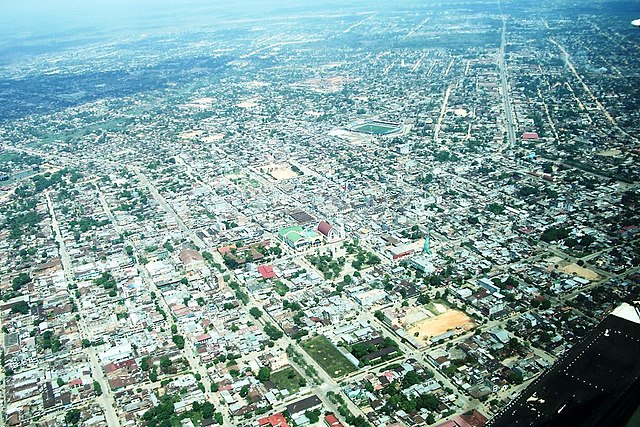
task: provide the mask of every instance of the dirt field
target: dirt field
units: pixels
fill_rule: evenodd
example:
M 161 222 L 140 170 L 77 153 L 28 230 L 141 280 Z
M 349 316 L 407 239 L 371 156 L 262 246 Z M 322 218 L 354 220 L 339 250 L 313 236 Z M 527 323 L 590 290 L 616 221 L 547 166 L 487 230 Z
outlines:
M 552 256 L 550 257 L 545 259 L 546 262 L 553 265 L 558 264 L 559 264 L 564 261 L 564 259 L 560 257 L 556 256 Z
M 259 105 L 256 101 L 257 100 L 246 100 L 237 104 L 237 107 L 244 108 L 251 108 L 255 107 Z
M 214 142 L 221 140 L 224 138 L 224 134 L 222 133 L 219 133 L 201 138 L 203 140 L 202 141 L 211 143 Z
M 286 164 L 282 165 L 270 165 L 261 167 L 262 172 L 265 172 L 278 181 L 296 177 L 298 174 L 291 169 L 290 165 Z
M 206 109 L 210 107 L 215 102 L 215 98 L 203 97 L 205 98 L 202 98 L 196 99 L 184 105 L 184 107 L 191 108 Z
M 621 153 L 622 155 L 622 151 L 617 149 L 610 149 L 612 150 L 607 150 L 596 153 L 601 156 L 608 157 L 615 157 L 620 155 Z
M 570 264 L 559 269 L 568 274 L 573 274 L 581 277 L 585 279 L 593 281 L 599 277 L 597 273 L 596 273 L 591 270 L 581 267 L 574 263 L 575 264 Z
M 471 329 L 474 325 L 472 320 L 463 312 L 455 310 L 450 310 L 431 318 L 426 319 L 409 326 L 407 330 L 411 336 L 415 336 L 416 331 L 419 333 L 417 340 L 426 340 L 431 337 L 437 336 L 451 330 L 458 328 L 462 331 Z
M 433 305 L 434 307 L 437 312 L 433 313 L 437 315 L 445 313 L 448 310 L 446 306 L 442 304 L 438 303 L 433 303 Z
M 182 139 L 190 139 L 199 137 L 204 131 L 200 130 L 197 130 L 193 131 L 186 132 L 179 134 L 179 137 Z

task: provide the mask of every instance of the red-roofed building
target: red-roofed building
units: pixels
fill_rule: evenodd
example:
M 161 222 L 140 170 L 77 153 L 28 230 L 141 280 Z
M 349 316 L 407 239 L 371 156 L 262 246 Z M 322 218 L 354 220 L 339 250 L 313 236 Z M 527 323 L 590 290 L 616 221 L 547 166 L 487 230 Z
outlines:
M 103 366 L 103 369 L 107 375 L 118 370 L 118 368 L 115 364 L 111 363 L 108 364 Z
M 525 140 L 538 140 L 539 138 L 539 137 L 538 133 L 534 132 L 524 132 L 522 135 L 522 139 Z
M 487 417 L 483 415 L 483 414 L 476 410 L 473 410 L 464 414 L 460 415 L 460 418 L 464 420 L 468 424 L 473 427 L 483 427 L 488 421 Z
M 204 266 L 205 262 L 203 257 L 198 251 L 191 249 L 185 249 L 181 251 L 179 256 L 181 261 L 187 270 L 188 271 Z
M 236 248 L 236 245 L 234 244 L 230 245 L 217 248 L 217 250 L 221 255 L 230 254 L 231 252 L 231 250 Z
M 344 427 L 342 423 L 332 414 L 329 414 L 325 416 L 324 420 L 325 424 L 329 427 Z
M 272 266 L 268 265 L 258 266 L 258 271 L 264 279 L 270 279 L 276 277 L 276 275 L 274 271 Z
M 116 363 L 115 364 L 116 368 L 119 369 L 126 369 L 130 371 L 137 371 L 138 367 L 134 359 L 129 359 Z
M 337 241 L 342 238 L 340 230 L 325 221 L 321 221 L 317 227 L 317 231 L 325 237 L 329 241 Z
M 204 343 L 208 342 L 211 338 L 210 334 L 206 333 L 199 335 L 196 337 L 196 341 L 199 343 Z
M 69 384 L 72 387 L 77 387 L 82 385 L 83 383 L 81 379 L 74 379 L 70 381 Z
M 275 427 L 289 427 L 289 426 L 285 418 L 281 413 L 277 413 L 268 417 L 265 417 L 258 420 L 259 426 L 264 427 L 268 426 Z
M 483 427 L 487 423 L 488 419 L 482 414 L 476 410 L 457 416 L 450 420 L 443 423 L 437 425 L 437 427 Z

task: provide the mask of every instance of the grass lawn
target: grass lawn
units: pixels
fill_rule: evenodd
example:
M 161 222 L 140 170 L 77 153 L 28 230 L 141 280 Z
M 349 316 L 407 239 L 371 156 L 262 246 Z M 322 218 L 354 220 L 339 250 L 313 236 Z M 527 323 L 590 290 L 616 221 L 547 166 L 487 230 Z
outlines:
M 296 393 L 300 388 L 300 383 L 303 379 L 291 366 L 286 368 L 272 373 L 270 379 L 277 388 L 281 390 L 286 389 L 292 394 Z
M 331 377 L 336 378 L 357 370 L 356 367 L 325 337 L 320 335 L 304 342 L 302 346 L 305 350 Z
M 357 126 L 353 129 L 357 132 L 372 134 L 379 135 L 384 135 L 392 132 L 397 130 L 397 127 L 379 124 L 370 123 Z

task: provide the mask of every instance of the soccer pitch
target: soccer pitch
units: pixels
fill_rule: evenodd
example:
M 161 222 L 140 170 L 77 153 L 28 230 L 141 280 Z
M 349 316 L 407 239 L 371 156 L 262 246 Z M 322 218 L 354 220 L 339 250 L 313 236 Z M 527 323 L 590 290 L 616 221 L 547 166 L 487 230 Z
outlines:
M 355 366 L 324 336 L 318 336 L 305 341 L 302 345 L 306 352 L 333 378 L 337 378 L 356 370 Z

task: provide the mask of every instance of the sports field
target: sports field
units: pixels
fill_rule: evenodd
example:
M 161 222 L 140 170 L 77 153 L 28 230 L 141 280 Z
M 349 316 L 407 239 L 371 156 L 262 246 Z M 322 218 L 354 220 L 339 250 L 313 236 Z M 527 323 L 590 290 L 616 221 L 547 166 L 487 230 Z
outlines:
M 440 335 L 448 331 L 456 329 L 463 331 L 471 329 L 474 325 L 472 320 L 463 312 L 456 310 L 447 310 L 447 311 L 434 317 L 420 321 L 408 326 L 407 330 L 412 336 L 418 333 L 418 337 L 426 342 L 429 338 Z
M 576 275 L 588 280 L 592 281 L 598 279 L 598 274 L 593 271 L 579 266 L 575 263 L 567 265 L 561 268 L 562 271 L 568 274 Z
M 405 312 L 404 317 L 399 321 L 399 325 L 419 342 L 430 343 L 431 339 L 449 331 L 455 330 L 459 333 L 472 329 L 475 325 L 472 319 L 467 316 L 464 312 L 452 309 L 440 302 L 436 301 L 422 306 L 410 308 Z
M 391 125 L 375 122 L 370 122 L 372 123 L 367 123 L 353 127 L 352 130 L 356 132 L 371 134 L 376 135 L 385 135 L 390 133 L 397 132 L 402 128 L 396 125 Z
M 302 346 L 307 353 L 333 378 L 337 378 L 356 370 L 355 366 L 324 336 L 320 335 L 304 342 Z
M 262 172 L 270 175 L 274 179 L 278 181 L 296 177 L 299 175 L 291 167 L 289 164 L 285 163 L 283 164 L 272 164 L 259 167 Z

